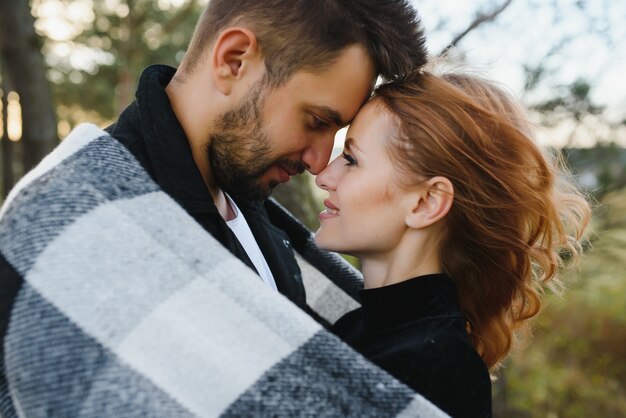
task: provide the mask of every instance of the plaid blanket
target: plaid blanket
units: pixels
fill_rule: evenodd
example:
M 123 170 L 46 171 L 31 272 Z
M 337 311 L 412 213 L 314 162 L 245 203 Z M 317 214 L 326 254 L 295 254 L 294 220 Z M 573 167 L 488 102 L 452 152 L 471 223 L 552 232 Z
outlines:
M 0 212 L 0 328 L 2 358 L 0 362 L 0 412 L 2 416 L 55 417 L 326 416 L 410 416 L 433 417 L 446 416 L 435 407 L 343 344 L 281 295 L 268 289 L 251 270 L 227 251 L 152 181 L 136 160 L 121 144 L 93 125 L 81 125 L 14 188 Z M 301 246 L 302 277 L 310 293 L 308 303 L 330 321 L 357 303 L 349 295 L 355 283 L 332 283 L 319 272 L 332 273 L 320 260 L 309 243 Z

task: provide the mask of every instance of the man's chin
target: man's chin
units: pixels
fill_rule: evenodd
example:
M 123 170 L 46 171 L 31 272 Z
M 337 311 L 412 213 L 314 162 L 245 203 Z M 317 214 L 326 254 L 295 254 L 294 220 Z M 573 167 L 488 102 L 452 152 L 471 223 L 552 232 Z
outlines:
M 258 182 L 253 185 L 249 185 L 243 186 L 239 184 L 233 187 L 223 187 L 221 188 L 232 197 L 239 200 L 254 201 L 264 200 L 270 197 L 273 190 L 280 182 L 271 181 L 268 183 Z
M 271 180 L 273 181 L 270 181 L 267 187 L 267 196 L 265 197 L 269 197 L 274 189 L 276 187 L 280 184 L 282 184 L 277 181 Z
M 256 190 L 256 192 L 251 200 L 264 200 L 270 197 L 275 187 L 279 185 L 280 183 L 276 181 L 270 181 L 267 185 L 263 184 L 259 184 Z

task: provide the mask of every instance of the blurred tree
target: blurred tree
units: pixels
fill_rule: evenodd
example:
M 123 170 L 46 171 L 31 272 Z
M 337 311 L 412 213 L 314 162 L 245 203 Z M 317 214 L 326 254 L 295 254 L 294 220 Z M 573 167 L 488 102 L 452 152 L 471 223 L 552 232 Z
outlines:
M 469 34 L 485 24 L 495 21 L 501 13 L 502 13 L 511 5 L 513 0 L 504 0 L 500 4 L 488 5 L 492 7 L 487 11 L 481 10 L 477 11 L 474 18 L 465 29 L 455 36 L 450 42 L 439 54 L 439 56 L 445 56 L 450 49 L 457 47 L 462 40 Z
M 19 95 L 22 108 L 22 137 L 24 152 L 23 162 L 24 170 L 28 170 L 39 162 L 58 142 L 56 116 L 49 85 L 45 75 L 45 66 L 41 51 L 41 41 L 33 27 L 34 20 L 27 1 L 0 0 L 0 56 L 2 60 L 3 80 L 6 78 Z
M 312 230 L 316 230 L 319 226 L 318 213 L 322 210 L 322 206 L 319 201 L 312 192 L 312 177 L 309 173 L 305 173 L 295 177 L 294 176 L 290 182 L 279 185 L 274 191 L 272 195 L 283 205 L 290 210 L 291 213 L 303 222 L 306 226 Z
M 168 0 L 117 0 L 103 1 L 75 0 L 36 0 L 33 5 L 34 14 L 38 17 L 38 26 L 41 33 L 49 35 L 46 44 L 47 59 L 50 66 L 48 77 L 51 81 L 58 104 L 59 118 L 63 121 L 67 131 L 78 123 L 88 120 L 98 122 L 111 121 L 133 100 L 137 81 L 142 70 L 148 65 L 158 63 L 177 66 L 183 55 L 202 7 L 199 0 L 188 0 L 178 7 Z M 70 36 L 54 39 L 53 34 L 55 24 L 67 14 L 73 14 L 75 19 L 66 22 Z
M 586 255 L 579 270 L 569 271 L 565 276 L 569 289 L 564 298 L 551 296 L 546 307 L 536 323 L 532 345 L 517 350 L 507 365 L 507 402 L 500 416 L 507 417 L 586 417 L 590 416 L 613 417 L 626 417 L 626 347 L 626 300 L 622 297 L 626 291 L 626 278 L 623 273 L 626 268 L 626 191 L 622 189 L 605 195 L 594 212 L 594 228 L 597 234 L 593 238 L 593 248 Z
M 596 199 L 601 200 L 606 194 L 626 187 L 626 149 L 622 148 L 615 142 L 609 142 L 605 143 L 600 143 L 590 148 L 563 148 L 563 153 L 566 157 L 573 172 L 579 180 L 579 181 Z
M 1 140 L 1 149 L 2 157 L 1 161 L 2 165 L 2 169 L 0 173 L 1 177 L 2 192 L 0 196 L 5 197 L 10 189 L 15 183 L 13 172 L 12 155 L 13 145 L 9 139 L 7 126 L 8 114 L 8 84 L 5 77 L 3 77 L 0 92 L 1 105 L 2 112 L 0 116 L 3 126 Z

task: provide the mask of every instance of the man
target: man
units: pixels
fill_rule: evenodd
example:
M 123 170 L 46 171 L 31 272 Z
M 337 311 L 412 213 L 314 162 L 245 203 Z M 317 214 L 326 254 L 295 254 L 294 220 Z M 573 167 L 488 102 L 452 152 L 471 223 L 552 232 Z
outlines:
M 128 147 L 160 186 L 230 251 L 260 275 L 264 282 L 304 308 L 304 291 L 298 276 L 299 270 L 279 231 L 267 227 L 267 215 L 261 200 L 267 198 L 274 186 L 305 170 L 315 174 L 327 165 L 336 131 L 348 123 L 369 95 L 377 74 L 390 78 L 424 64 L 424 40 L 413 10 L 402 2 L 350 1 L 307 1 L 283 2 L 214 0 L 207 7 L 198 24 L 188 51 L 179 69 L 153 67 L 146 70 L 140 80 L 137 99 L 107 131 Z
M 359 278 L 334 256 L 313 249 L 309 232 L 268 198 L 273 187 L 306 169 L 315 175 L 328 163 L 336 130 L 350 122 L 369 95 L 377 75 L 392 79 L 420 66 L 425 62 L 424 39 L 415 13 L 406 1 L 354 0 L 212 0 L 204 11 L 179 70 L 153 65 L 142 74 L 135 100 L 106 132 L 89 125 L 78 128 L 12 191 L 0 214 L 0 331 L 3 337 L 0 409 L 3 415 L 66 416 L 308 415 L 370 415 L 434 411 L 407 389 L 345 347 L 274 291 L 278 291 L 309 313 L 294 249 L 354 296 Z

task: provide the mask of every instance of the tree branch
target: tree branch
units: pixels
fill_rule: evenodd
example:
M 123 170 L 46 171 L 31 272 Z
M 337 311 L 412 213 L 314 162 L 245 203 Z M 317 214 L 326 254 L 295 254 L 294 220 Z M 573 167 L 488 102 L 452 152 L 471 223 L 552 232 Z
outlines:
M 444 56 L 450 49 L 454 47 L 471 32 L 477 28 L 485 23 L 493 21 L 507 8 L 509 7 L 513 0 L 505 0 L 502 4 L 491 11 L 486 13 L 479 13 L 466 29 L 455 37 L 439 54 L 439 56 Z

